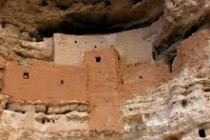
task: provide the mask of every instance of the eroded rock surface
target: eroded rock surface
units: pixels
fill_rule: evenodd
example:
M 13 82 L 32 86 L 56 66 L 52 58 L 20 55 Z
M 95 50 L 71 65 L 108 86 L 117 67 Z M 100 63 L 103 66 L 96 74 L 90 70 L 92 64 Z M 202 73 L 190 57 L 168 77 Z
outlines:
M 210 60 L 210 28 L 209 24 L 210 8 L 210 2 L 205 0 L 90 0 L 1 0 L 0 5 L 0 139 L 5 140 L 26 140 L 76 139 L 145 140 L 193 140 L 210 138 L 210 112 L 209 108 L 210 92 L 210 72 L 209 68 Z
M 120 0 L 93 0 L 89 1 L 83 0 L 60 0 L 62 1 L 54 0 L 21 0 L 17 1 L 7 0 L 2 2 L 0 12 L 1 13 L 0 17 L 3 24 L 12 24 L 18 27 L 21 32 L 28 32 L 32 36 L 37 37 L 37 39 L 43 35 L 49 35 L 57 31 L 66 32 L 82 33 L 89 32 L 102 32 L 100 31 L 108 32 L 112 30 L 126 29 L 143 24 L 147 24 L 151 23 L 160 16 L 163 12 L 163 0 L 148 0 L 144 1 Z

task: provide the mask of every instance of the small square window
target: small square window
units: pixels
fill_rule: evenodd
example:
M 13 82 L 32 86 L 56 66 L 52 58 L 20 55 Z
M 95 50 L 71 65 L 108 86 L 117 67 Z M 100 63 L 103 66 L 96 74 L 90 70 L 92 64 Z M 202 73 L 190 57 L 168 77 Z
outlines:
M 23 75 L 24 80 L 25 79 L 29 79 L 29 73 L 28 72 L 24 72 Z
M 101 62 L 101 57 L 95 57 L 95 59 L 97 63 Z

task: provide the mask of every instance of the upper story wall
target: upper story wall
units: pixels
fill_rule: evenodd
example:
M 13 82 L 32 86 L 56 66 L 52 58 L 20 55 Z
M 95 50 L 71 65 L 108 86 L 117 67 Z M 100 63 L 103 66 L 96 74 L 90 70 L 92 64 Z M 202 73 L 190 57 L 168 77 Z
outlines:
M 113 34 L 99 35 L 67 35 L 58 33 L 54 34 L 53 38 L 54 44 L 54 60 L 56 64 L 76 65 L 80 63 L 84 62 L 84 60 L 85 52 L 95 50 L 97 50 L 101 48 L 108 48 L 113 45 L 118 52 L 120 56 L 121 57 L 125 59 L 128 63 L 143 62 L 147 62 L 151 60 L 152 58 L 152 43 L 154 39 L 154 38 L 158 33 L 160 29 L 159 26 L 159 22 L 155 23 L 155 24 L 145 28 L 138 29 L 121 32 Z

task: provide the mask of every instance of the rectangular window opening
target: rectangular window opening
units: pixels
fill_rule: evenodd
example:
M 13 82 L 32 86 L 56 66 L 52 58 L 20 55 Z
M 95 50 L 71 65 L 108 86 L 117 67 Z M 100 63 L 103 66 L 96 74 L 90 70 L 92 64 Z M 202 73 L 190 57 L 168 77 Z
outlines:
M 24 80 L 25 79 L 29 79 L 29 77 L 30 77 L 28 72 L 24 72 L 23 75 Z

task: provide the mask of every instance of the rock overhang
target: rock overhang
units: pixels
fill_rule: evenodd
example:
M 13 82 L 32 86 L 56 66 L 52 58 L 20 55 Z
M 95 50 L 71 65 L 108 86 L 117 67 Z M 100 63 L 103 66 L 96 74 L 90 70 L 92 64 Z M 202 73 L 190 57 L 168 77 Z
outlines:
M 132 139 L 138 138 L 147 139 L 187 139 L 208 137 L 208 123 L 205 123 L 208 118 L 209 84 L 207 63 L 208 65 L 209 30 L 208 26 L 204 27 L 198 31 L 199 27 L 208 21 L 208 10 L 209 6 L 208 1 L 190 1 L 186 0 L 176 1 L 169 0 L 165 1 L 154 1 L 150 0 L 136 1 L 127 1 L 109 0 L 103 1 L 93 0 L 89 1 L 81 0 L 66 0 L 58 1 L 56 0 L 16 1 L 5 0 L 0 2 L 1 34 L 1 45 L 0 50 L 2 57 L 7 61 L 12 61 L 18 65 L 26 64 L 28 68 L 33 68 L 33 65 L 40 61 L 49 64 L 55 62 L 60 65 L 77 65 L 88 60 L 88 66 L 93 70 L 85 73 L 94 87 L 88 89 L 95 98 L 89 96 L 84 99 L 90 99 L 87 104 L 82 102 L 60 104 L 44 103 L 40 104 L 32 101 L 28 104 L 29 100 L 15 100 L 2 93 L 1 100 L 1 105 L 3 112 L 2 120 L 7 123 L 11 120 L 11 124 L 15 127 L 14 131 L 21 130 L 27 133 L 24 125 L 16 125 L 14 119 L 10 119 L 12 115 L 17 121 L 22 119 L 27 120 L 30 118 L 36 127 L 29 127 L 42 136 L 51 137 L 53 135 L 62 138 L 72 138 L 78 135 L 98 138 L 103 135 L 108 139 L 112 137 Z M 2 89 L 8 82 L 3 82 L 6 68 L 4 62 L 2 61 L 1 73 Z M 105 54 L 106 47 L 114 50 L 114 56 Z M 30 75 L 27 71 L 20 74 L 26 81 Z M 90 52 L 86 55 L 79 49 L 86 47 L 85 42 L 88 46 L 86 49 Z M 117 32 L 137 27 L 141 28 L 134 30 L 110 34 L 110 32 Z M 62 131 L 68 131 L 70 135 L 60 136 L 56 135 Z M 61 79 L 57 82 L 62 85 L 66 85 L 66 80 Z M 4 130 L 9 126 L 2 124 L 0 128 Z M 86 34 L 82 36 L 68 34 Z M 56 54 L 62 46 L 61 53 Z M 64 121 L 66 125 L 59 127 Z M 109 88 L 113 92 L 106 92 Z M 158 22 L 151 23 L 159 18 Z M 102 63 L 107 60 L 112 62 Z M 104 46 L 100 44 L 102 39 Z M 117 135 L 123 130 L 123 134 Z M 15 10 L 15 14 L 10 14 Z M 142 28 L 145 24 L 147 28 Z M 120 41 L 115 41 L 120 37 Z M 31 118 L 27 116 L 33 114 Z M 89 33 L 96 34 L 91 36 Z M 68 51 L 73 52 L 69 55 Z M 85 59 L 87 55 L 90 58 Z M 38 131 L 37 128 L 43 128 Z M 153 25 L 157 25 L 155 29 Z M 104 97 L 101 101 L 100 97 Z M 192 114 L 188 114 L 189 110 Z M 41 139 L 37 134 L 37 138 Z M 110 74 L 106 75 L 108 71 Z

